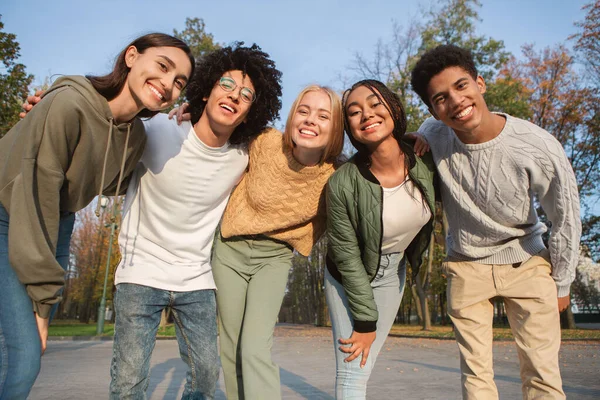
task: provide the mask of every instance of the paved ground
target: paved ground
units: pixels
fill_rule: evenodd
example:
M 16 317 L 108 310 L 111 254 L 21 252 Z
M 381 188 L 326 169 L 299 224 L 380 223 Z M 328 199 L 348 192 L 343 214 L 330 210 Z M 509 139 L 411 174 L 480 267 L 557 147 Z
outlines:
M 458 350 L 454 341 L 425 339 L 412 339 L 389 337 L 380 356 L 370 381 L 368 392 L 368 399 L 460 399 Z M 107 399 L 112 341 L 51 341 L 42 363 L 42 371 L 30 395 L 30 400 L 63 399 Z M 282 326 L 277 329 L 273 351 L 275 360 L 281 367 L 283 399 L 321 399 L 334 400 L 333 388 L 335 365 L 329 328 L 306 328 L 299 326 Z M 600 399 L 600 342 L 565 342 L 562 347 L 560 359 L 565 391 L 568 398 L 583 400 Z M 148 391 L 148 399 L 180 399 L 185 377 L 185 366 L 179 358 L 176 340 L 159 340 L 153 355 L 151 371 L 151 381 Z M 518 359 L 514 344 L 510 342 L 497 342 L 494 346 L 494 360 L 497 383 L 501 399 L 521 399 Z M 224 386 L 221 378 L 216 399 L 225 400 Z

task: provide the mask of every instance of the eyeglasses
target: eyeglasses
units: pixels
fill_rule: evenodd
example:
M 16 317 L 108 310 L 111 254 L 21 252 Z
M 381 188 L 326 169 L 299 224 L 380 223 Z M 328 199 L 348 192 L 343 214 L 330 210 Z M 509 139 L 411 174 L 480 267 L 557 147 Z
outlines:
M 231 92 L 235 90 L 238 86 L 235 80 L 229 77 L 221 77 L 218 84 L 223 90 L 227 92 Z M 247 103 L 253 103 L 256 99 L 256 94 L 250 88 L 246 87 L 242 87 L 240 90 L 240 95 L 243 101 Z

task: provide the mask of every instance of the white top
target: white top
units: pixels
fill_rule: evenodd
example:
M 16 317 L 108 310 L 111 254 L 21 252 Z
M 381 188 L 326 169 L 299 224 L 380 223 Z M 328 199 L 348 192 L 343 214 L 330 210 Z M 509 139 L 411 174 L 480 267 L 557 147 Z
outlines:
M 420 191 L 416 188 L 411 180 L 408 178 L 398 186 L 393 188 L 388 188 L 382 187 L 383 191 L 383 227 L 382 254 L 387 254 L 401 252 L 405 250 L 421 229 L 431 219 L 431 211 L 424 200 Z
M 160 114 L 144 122 L 148 139 L 144 153 L 128 187 L 119 241 L 122 257 L 115 274 L 115 283 L 132 283 L 165 290 L 180 291 L 189 291 L 215 288 L 210 262 L 211 249 L 216 228 L 220 220 L 233 187 L 238 183 L 247 166 L 248 156 L 246 151 L 227 144 L 219 148 L 208 147 L 197 137 L 190 122 L 185 122 L 180 126 Z

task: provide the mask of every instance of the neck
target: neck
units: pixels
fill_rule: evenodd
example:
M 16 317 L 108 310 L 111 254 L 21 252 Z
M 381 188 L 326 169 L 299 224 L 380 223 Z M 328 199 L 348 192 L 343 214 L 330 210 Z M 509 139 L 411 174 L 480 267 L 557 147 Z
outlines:
M 307 166 L 312 166 L 316 165 L 320 162 L 323 155 L 323 150 L 315 150 L 303 148 L 297 147 L 299 146 L 294 146 L 292 153 L 295 159 L 301 164 Z
M 487 112 L 482 118 L 481 123 L 473 130 L 469 132 L 455 132 L 458 138 L 465 144 L 481 144 L 494 139 L 500 134 L 504 127 L 506 120 L 503 116 L 489 112 Z
M 228 142 L 235 128 L 228 127 L 225 129 L 220 130 L 218 127 L 212 126 L 204 111 L 201 117 L 193 127 L 196 135 L 204 144 L 210 147 L 222 147 Z
M 143 108 L 137 105 L 135 101 L 127 92 L 125 88 L 123 89 L 119 95 L 118 95 L 112 100 L 108 101 L 109 107 L 113 116 L 114 123 L 118 124 L 127 122 L 132 120 Z
M 390 136 L 389 139 L 378 144 L 375 148 L 371 149 L 371 166 L 370 168 L 372 172 L 382 172 L 384 173 L 390 171 L 404 171 L 404 155 L 398 143 L 394 138 Z

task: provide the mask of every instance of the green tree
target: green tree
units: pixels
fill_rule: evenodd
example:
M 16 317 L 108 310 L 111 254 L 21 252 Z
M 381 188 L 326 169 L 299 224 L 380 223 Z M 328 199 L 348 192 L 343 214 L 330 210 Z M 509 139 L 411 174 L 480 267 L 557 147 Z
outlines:
M 24 65 L 17 62 L 20 55 L 20 48 L 19 44 L 16 40 L 16 35 L 4 32 L 4 25 L 0 20 L 0 59 L 4 67 L 0 71 L 0 138 L 9 131 L 11 127 L 19 121 L 19 113 L 21 109 L 21 105 L 28 94 L 28 88 L 33 79 L 33 75 L 27 74 Z
M 182 40 L 187 43 L 196 58 L 203 56 L 205 53 L 221 48 L 220 44 L 214 41 L 213 35 L 205 31 L 205 24 L 202 18 L 191 18 L 187 17 L 185 24 L 185 29 L 181 31 L 174 30 L 173 32 L 174 36 Z

